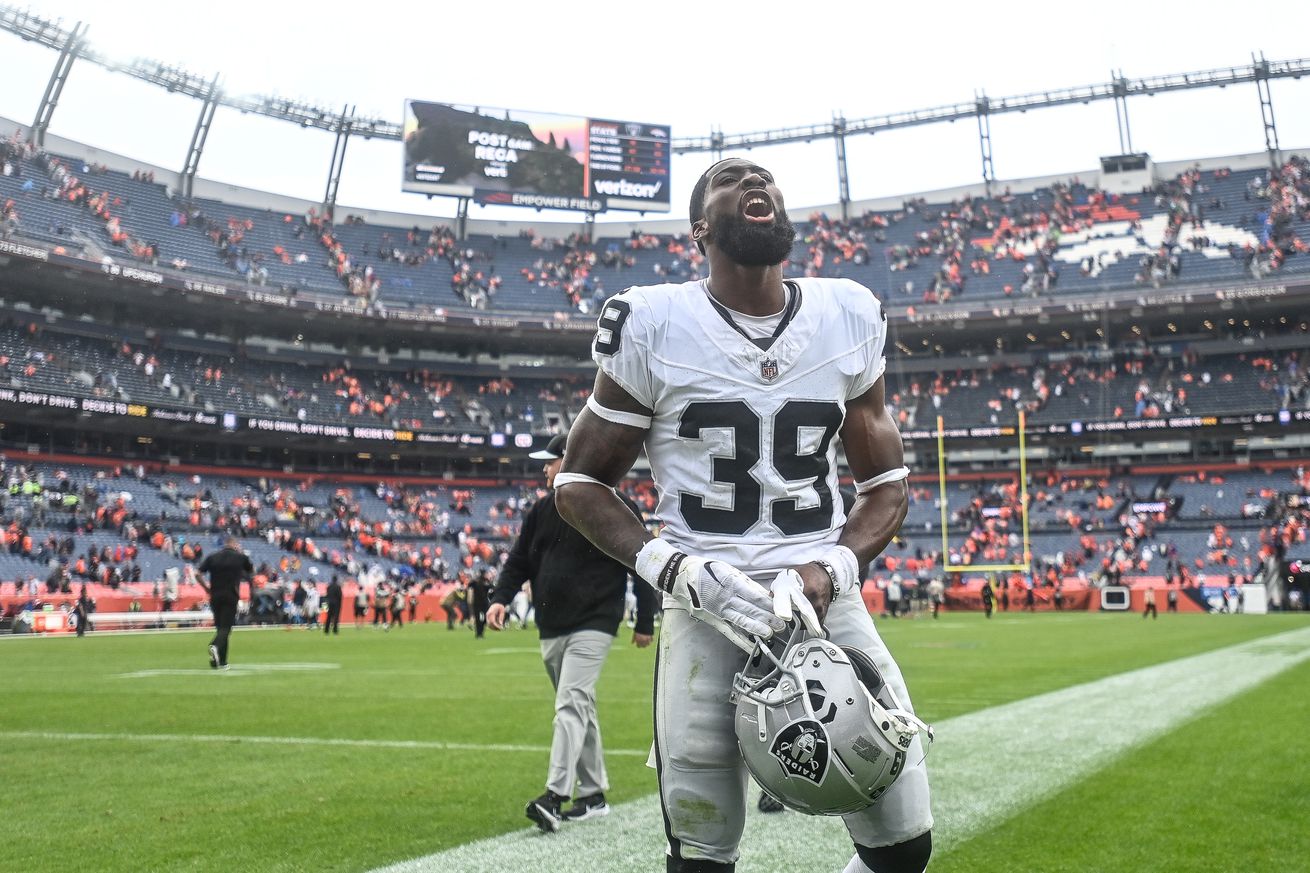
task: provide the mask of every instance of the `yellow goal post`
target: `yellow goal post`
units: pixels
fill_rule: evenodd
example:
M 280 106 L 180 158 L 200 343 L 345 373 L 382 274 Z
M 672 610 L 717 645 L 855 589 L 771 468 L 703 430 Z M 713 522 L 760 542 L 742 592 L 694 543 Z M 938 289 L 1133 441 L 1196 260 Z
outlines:
M 1017 431 L 1019 452 L 1020 505 L 1023 557 L 1022 563 L 953 565 L 949 562 L 948 525 L 949 514 L 946 478 L 946 455 L 944 418 L 937 415 L 937 451 L 939 474 L 940 518 L 942 546 L 942 569 L 949 573 L 1030 572 L 1032 560 L 1029 529 L 1026 451 L 1026 418 L 1023 410 L 1019 410 Z

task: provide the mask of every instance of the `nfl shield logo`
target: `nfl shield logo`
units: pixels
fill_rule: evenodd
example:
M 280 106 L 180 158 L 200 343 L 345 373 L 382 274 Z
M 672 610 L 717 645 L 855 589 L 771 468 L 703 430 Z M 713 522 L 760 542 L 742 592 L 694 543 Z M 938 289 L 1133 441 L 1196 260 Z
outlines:
M 771 382 L 777 378 L 779 374 L 779 369 L 778 360 L 773 357 L 765 357 L 760 360 L 760 374 L 762 379 L 767 382 Z

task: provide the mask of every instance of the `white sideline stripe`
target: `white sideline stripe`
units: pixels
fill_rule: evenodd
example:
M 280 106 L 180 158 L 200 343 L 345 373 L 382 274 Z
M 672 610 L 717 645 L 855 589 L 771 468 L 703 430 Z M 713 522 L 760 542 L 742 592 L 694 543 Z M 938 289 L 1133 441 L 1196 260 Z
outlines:
M 313 672 L 339 669 L 341 665 L 337 663 L 317 662 L 282 662 L 284 663 L 251 664 L 245 663 L 234 665 L 223 671 L 215 671 L 211 668 L 168 668 L 152 669 L 116 674 L 116 678 L 149 678 L 161 676 L 174 676 L 200 674 L 227 677 L 268 673 L 291 672 Z
M 1172 730 L 1221 703 L 1310 658 L 1309 628 L 1288 632 L 1071 687 L 939 722 L 929 761 L 935 819 L 934 846 L 940 853 L 1000 824 L 1017 813 L 1108 765 L 1113 759 Z M 532 873 L 583 868 L 594 871 L 662 870 L 665 845 L 662 817 L 655 795 L 615 806 L 608 817 L 566 827 L 554 836 L 528 829 L 467 844 L 383 868 L 383 873 Z M 788 813 L 765 816 L 755 812 L 752 794 L 740 868 L 744 870 L 842 870 L 853 853 L 840 820 Z M 505 798 L 507 804 L 526 802 L 526 798 Z
M 206 627 L 188 627 L 137 629 L 128 629 L 116 628 L 91 630 L 92 637 L 144 635 L 212 633 L 214 629 L 212 624 Z M 77 639 L 76 634 L 71 632 L 51 633 L 5 634 L 0 636 L 0 643 L 12 640 L 44 640 Z M 234 627 L 233 632 L 251 632 L 281 630 L 290 626 L 280 625 L 255 625 Z
M 483 752 L 517 752 L 543 754 L 551 752 L 548 746 L 466 743 L 434 741 L 262 736 L 224 735 L 201 734 L 111 733 L 36 731 L 0 731 L 0 739 L 30 739 L 60 741 L 114 741 L 164 743 L 204 743 L 381 748 L 444 751 L 449 750 Z M 606 749 L 606 755 L 647 758 L 650 750 Z

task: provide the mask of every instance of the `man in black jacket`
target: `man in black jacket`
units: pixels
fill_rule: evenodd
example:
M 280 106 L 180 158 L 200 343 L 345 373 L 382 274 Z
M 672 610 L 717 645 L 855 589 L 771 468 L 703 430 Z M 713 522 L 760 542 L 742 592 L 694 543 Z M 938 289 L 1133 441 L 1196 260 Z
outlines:
M 197 569 L 201 575 L 200 583 L 210 598 L 217 633 L 209 645 L 210 665 L 215 669 L 226 669 L 228 665 L 227 657 L 229 636 L 236 619 L 241 582 L 253 577 L 253 566 L 249 558 L 240 548 L 240 541 L 234 537 L 228 537 L 223 548 L 207 556 Z M 208 582 L 204 581 L 205 574 L 210 578 Z
M 342 589 L 337 575 L 333 574 L 326 591 L 327 613 L 327 619 L 323 629 L 325 634 L 331 633 L 339 634 L 339 624 L 343 595 Z
M 561 518 L 555 504 L 553 485 L 565 452 L 565 435 L 558 435 L 532 458 L 546 461 L 544 470 L 549 493 L 534 505 L 524 517 L 521 533 L 502 568 L 486 620 L 495 631 L 503 628 L 508 605 L 525 581 L 530 581 L 543 660 L 556 692 L 554 727 L 546 792 L 526 805 L 526 814 L 542 831 L 555 832 L 563 821 L 577 821 L 609 813 L 604 794 L 608 786 L 595 700 L 595 687 L 604 661 L 623 618 L 629 570 L 602 552 Z M 652 642 L 656 596 L 652 586 L 637 583 L 638 608 L 632 643 L 643 648 Z M 571 808 L 563 812 L 560 805 L 574 795 L 575 785 L 577 792 Z M 640 518 L 638 508 L 628 501 L 629 507 Z

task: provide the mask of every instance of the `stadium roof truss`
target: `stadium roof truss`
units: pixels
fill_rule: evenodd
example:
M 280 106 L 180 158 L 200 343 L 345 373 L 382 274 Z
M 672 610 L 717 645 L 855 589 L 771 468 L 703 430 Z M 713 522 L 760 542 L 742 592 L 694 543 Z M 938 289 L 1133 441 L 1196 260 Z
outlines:
M 708 135 L 672 139 L 673 153 L 713 152 L 718 157 L 727 149 L 744 149 L 830 138 L 835 142 L 841 205 L 844 214 L 850 202 L 845 145 L 845 137 L 974 118 L 978 126 L 983 181 L 988 187 L 994 181 L 989 116 L 1107 100 L 1115 101 L 1121 154 L 1132 153 L 1131 129 L 1128 123 L 1127 98 L 1179 91 L 1255 83 L 1259 97 L 1267 151 L 1274 166 L 1281 160 L 1268 82 L 1275 79 L 1299 79 L 1310 72 L 1310 58 L 1275 61 L 1252 54 L 1252 64 L 1129 79 L 1117 70 L 1107 82 L 996 98 L 979 91 L 971 101 L 853 119 L 835 113 L 831 121 L 733 134 L 715 130 Z M 339 111 L 310 103 L 273 96 L 234 96 L 222 91 L 218 76 L 207 78 L 176 67 L 144 59 L 119 62 L 94 49 L 86 40 L 86 27 L 80 22 L 71 29 L 18 7 L 0 4 L 0 29 L 61 53 L 33 122 L 32 139 L 40 145 L 73 61 L 80 57 L 98 65 L 200 100 L 202 107 L 183 173 L 183 189 L 193 180 L 215 107 L 222 106 L 333 133 L 337 138 L 323 206 L 331 210 L 344 161 L 345 141 L 351 135 L 398 141 L 402 138 L 402 124 L 377 117 L 357 117 L 352 106 Z

